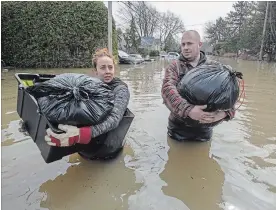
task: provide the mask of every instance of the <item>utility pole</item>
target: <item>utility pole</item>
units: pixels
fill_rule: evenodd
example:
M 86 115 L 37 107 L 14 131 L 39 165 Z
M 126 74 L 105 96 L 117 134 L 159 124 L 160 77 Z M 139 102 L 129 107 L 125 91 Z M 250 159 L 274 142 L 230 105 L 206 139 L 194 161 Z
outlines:
M 263 56 L 263 49 L 265 34 L 267 22 L 268 15 L 269 1 L 267 1 L 267 3 L 265 17 L 264 23 L 262 36 L 261 47 L 260 51 L 259 60 L 262 60 Z
M 108 1 L 108 46 L 109 52 L 112 56 L 113 51 L 112 53 L 112 1 Z

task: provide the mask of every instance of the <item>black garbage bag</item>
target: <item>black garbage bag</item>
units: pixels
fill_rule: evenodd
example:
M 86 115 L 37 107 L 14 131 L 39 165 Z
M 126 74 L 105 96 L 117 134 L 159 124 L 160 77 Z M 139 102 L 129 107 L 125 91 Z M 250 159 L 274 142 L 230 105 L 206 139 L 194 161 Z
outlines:
M 83 74 L 69 73 L 61 74 L 45 82 L 37 83 L 33 86 L 27 88 L 26 90 L 37 99 L 40 111 L 51 123 L 60 124 L 65 124 L 77 126 L 88 126 L 97 124 L 103 121 L 111 111 L 114 105 L 114 94 L 107 84 L 104 83 L 100 80 Z
M 232 71 L 230 66 L 216 64 L 210 65 L 204 64 L 206 65 L 201 65 L 191 70 L 183 77 L 178 86 L 178 90 L 181 96 L 187 100 L 190 103 L 194 105 L 207 105 L 206 111 L 211 112 L 221 110 L 228 110 L 231 108 L 233 108 L 239 97 L 239 83 L 237 77 L 242 78 L 242 74 L 240 72 L 236 72 Z

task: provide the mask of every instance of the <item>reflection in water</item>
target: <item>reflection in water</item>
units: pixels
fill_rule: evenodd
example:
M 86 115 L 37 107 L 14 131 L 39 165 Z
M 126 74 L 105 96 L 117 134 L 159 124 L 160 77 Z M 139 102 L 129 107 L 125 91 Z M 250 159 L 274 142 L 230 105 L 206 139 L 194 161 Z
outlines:
M 162 100 L 160 90 L 165 68 L 168 64 L 164 60 L 136 66 L 125 65 L 119 66 L 116 74 L 122 78 L 129 86 L 131 93 L 130 108 L 136 116 L 127 136 L 127 145 L 125 150 L 116 160 L 109 162 L 89 162 L 81 158 L 76 154 L 50 164 L 45 164 L 36 145 L 22 134 L 17 133 L 18 117 L 16 113 L 16 83 L 12 72 L 5 73 L 2 88 L 2 113 L 9 113 L 2 115 L 2 147 L 2 200 L 4 209 L 119 209 L 142 210 L 154 209 L 167 210 L 173 209 L 182 210 L 210 210 L 220 209 L 231 210 L 276 210 L 276 204 L 276 101 L 275 97 L 276 89 L 276 66 L 272 64 L 220 58 L 221 62 L 232 65 L 234 69 L 243 72 L 245 80 L 246 100 L 237 112 L 236 118 L 230 122 L 224 123 L 215 128 L 212 142 L 202 143 L 180 143 L 167 138 L 167 121 L 169 113 Z M 88 69 L 37 70 L 38 73 L 76 72 L 91 73 Z
M 20 142 L 25 140 L 29 140 L 30 138 L 29 136 L 23 135 L 25 134 L 19 131 L 20 126 L 19 121 L 21 120 L 15 120 L 17 121 L 12 121 L 8 124 L 8 128 L 2 129 L 1 132 L 1 136 L 2 146 L 9 146 L 15 143 Z
M 276 135 L 276 126 L 275 113 L 276 109 L 275 102 L 275 93 L 276 89 L 275 76 L 270 64 L 259 64 L 256 69 L 255 62 L 243 61 L 236 65 L 230 60 L 226 59 L 223 61 L 229 63 L 233 66 L 244 73 L 246 84 L 245 90 L 246 92 L 246 101 L 238 112 L 236 118 L 231 122 L 222 124 L 216 129 L 216 133 L 213 139 L 211 151 L 217 158 L 216 159 L 220 165 L 225 174 L 225 181 L 223 189 L 224 208 L 227 209 L 263 209 L 271 210 L 276 208 L 276 164 L 269 160 L 275 160 L 276 142 L 271 141 Z
M 183 201 L 190 209 L 195 210 L 204 208 L 205 209 L 210 209 L 214 210 L 219 208 L 218 204 L 222 201 L 221 197 L 224 178 L 219 166 L 216 161 L 209 157 L 210 142 L 178 142 L 169 138 L 168 139 L 168 144 L 170 148 L 168 153 L 169 159 L 166 165 L 165 171 L 163 172 L 161 177 L 167 182 L 167 186 L 163 188 L 164 192 L 169 195 L 171 195 Z
M 118 209 L 127 209 L 127 197 L 132 194 L 139 188 L 139 184 L 135 184 L 135 178 L 132 171 L 126 168 L 123 159 L 126 154 L 131 155 L 130 148 L 126 147 L 123 154 L 115 160 L 102 162 L 98 161 L 89 162 L 81 158 L 76 154 L 66 157 L 59 161 L 54 162 L 50 164 L 46 164 L 42 158 L 37 147 L 31 140 L 28 140 L 5 148 L 2 154 L 2 201 L 3 209 L 60 209 L 89 209 L 95 207 L 95 209 L 104 209 L 108 210 L 114 207 Z
M 2 147 L 2 193 L 2 209 L 39 209 L 40 202 L 45 195 L 38 193 L 39 186 L 44 182 L 50 179 L 53 179 L 60 174 L 64 174 L 69 166 L 73 165 L 65 160 L 69 158 L 65 158 L 64 160 L 47 165 L 42 158 L 38 149 L 36 145 L 30 139 L 13 145 L 5 147 Z
M 70 166 L 64 175 L 60 175 L 53 180 L 49 180 L 41 185 L 39 191 L 46 194 L 47 198 L 41 202 L 41 207 L 48 208 L 52 210 L 69 209 L 128 209 L 127 200 L 123 199 L 124 196 L 128 197 L 139 185 L 132 184 L 135 182 L 134 177 L 131 176 L 132 172 L 125 168 L 123 159 L 121 158 L 111 161 L 87 161 L 81 158 L 80 157 L 81 162 L 77 165 Z

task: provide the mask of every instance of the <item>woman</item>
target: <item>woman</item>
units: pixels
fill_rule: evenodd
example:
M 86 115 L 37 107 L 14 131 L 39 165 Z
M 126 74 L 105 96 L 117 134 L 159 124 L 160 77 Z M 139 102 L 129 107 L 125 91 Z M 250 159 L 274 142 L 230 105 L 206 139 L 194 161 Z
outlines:
M 68 125 L 59 125 L 58 128 L 66 132 L 65 133 L 59 134 L 54 133 L 51 129 L 47 129 L 47 135 L 45 136 L 45 140 L 49 145 L 54 146 L 58 146 L 62 147 L 71 146 L 75 144 L 80 144 L 82 148 L 88 147 L 87 144 L 93 146 L 95 139 L 101 135 L 106 133 L 114 129 L 118 126 L 120 121 L 121 121 L 126 110 L 129 102 L 130 94 L 127 85 L 118 78 L 114 77 L 115 70 L 113 65 L 115 64 L 113 56 L 108 53 L 107 49 L 100 49 L 102 50 L 97 50 L 93 57 L 92 62 L 96 75 L 104 82 L 110 86 L 113 91 L 115 95 L 114 106 L 109 116 L 102 123 L 89 127 L 83 127 L 79 128 L 74 126 Z

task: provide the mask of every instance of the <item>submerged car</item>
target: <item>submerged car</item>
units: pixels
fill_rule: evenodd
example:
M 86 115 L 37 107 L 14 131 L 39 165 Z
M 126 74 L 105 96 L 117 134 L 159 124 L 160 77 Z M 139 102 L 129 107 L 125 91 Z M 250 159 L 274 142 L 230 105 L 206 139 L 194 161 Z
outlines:
M 125 52 L 121 50 L 118 50 L 119 63 L 122 64 L 133 64 L 133 59 L 130 55 Z
M 143 57 L 139 54 L 130 54 L 131 58 L 132 58 L 134 63 L 137 64 L 143 63 L 145 61 Z
M 179 58 L 179 54 L 176 52 L 169 52 L 167 56 L 167 59 L 170 60 L 175 60 Z

